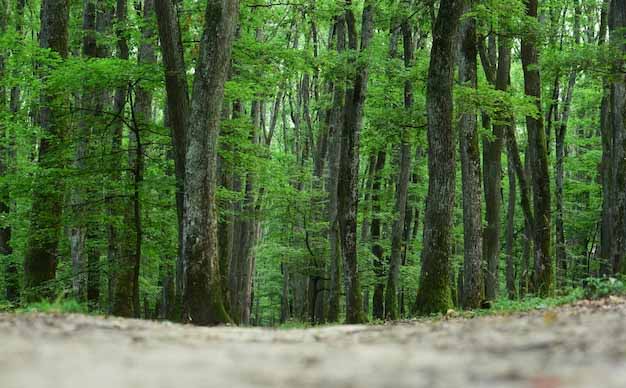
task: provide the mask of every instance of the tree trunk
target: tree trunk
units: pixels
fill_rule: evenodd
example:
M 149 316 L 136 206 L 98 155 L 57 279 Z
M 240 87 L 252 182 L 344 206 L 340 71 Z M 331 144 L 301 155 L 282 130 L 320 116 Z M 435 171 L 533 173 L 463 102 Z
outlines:
M 176 201 L 178 228 L 178 242 L 179 252 L 177 261 L 176 282 L 176 293 L 177 303 L 181 303 L 184 283 L 183 252 L 184 188 L 187 120 L 189 116 L 190 105 L 185 62 L 180 29 L 176 7 L 172 0 L 155 0 L 155 10 L 159 34 L 159 38 L 165 71 L 165 81 L 168 117 L 168 124 L 171 130 L 176 180 Z
M 535 99 L 535 104 L 539 115 L 526 117 L 531 160 L 534 213 L 535 270 L 536 288 L 540 295 L 547 296 L 553 294 L 554 278 L 551 254 L 551 218 L 550 183 L 546 137 L 543 121 L 541 98 L 541 81 L 539 69 L 538 47 L 539 42 L 538 31 L 533 30 L 526 34 L 522 40 L 521 53 L 525 85 L 525 94 Z M 538 0 L 526 0 L 526 15 L 531 18 L 537 18 Z
M 408 243 L 405 233 L 405 223 L 407 216 L 407 207 L 409 183 L 411 175 L 412 148 L 407 138 L 406 130 L 402 130 L 400 160 L 400 170 L 397 181 L 395 211 L 397 219 L 393 222 L 392 233 L 392 243 L 389 272 L 385 300 L 385 319 L 396 320 L 400 319 L 399 296 L 400 270 L 403 259 L 402 245 Z M 405 69 L 410 70 L 413 64 L 414 49 L 412 38 L 413 32 L 408 20 L 404 20 L 401 27 L 402 31 L 404 52 L 403 51 Z M 404 80 L 404 105 L 408 115 L 413 105 L 413 89 L 411 80 Z
M 357 257 L 357 222 L 358 200 L 359 148 L 360 134 L 362 123 L 363 107 L 367 90 L 368 68 L 367 63 L 350 63 L 356 66 L 356 73 L 346 89 L 342 131 L 341 136 L 341 154 L 339 171 L 338 200 L 339 227 L 341 238 L 344 267 L 347 289 L 346 323 L 361 323 L 367 319 L 363 312 L 361 288 Z M 373 21 L 374 5 L 368 0 L 364 6 L 362 17 L 360 52 L 363 54 L 367 49 L 373 33 Z M 350 8 L 345 11 L 345 19 L 347 30 L 347 35 L 350 49 L 357 51 L 357 34 L 354 12 Z
M 468 309 L 480 308 L 483 297 L 482 258 L 482 216 L 479 137 L 477 129 L 477 118 L 475 113 L 469 112 L 462 115 L 459 122 L 460 151 L 461 155 L 464 233 L 464 257 L 462 289 L 458 291 L 462 297 L 458 301 L 462 307 Z M 476 21 L 472 18 L 468 18 L 462 24 L 460 32 L 461 40 L 461 48 L 459 58 L 459 83 L 466 87 L 477 89 L 477 58 L 476 35 Z M 488 277 L 493 276 L 488 270 Z
M 124 205 L 119 200 L 113 199 L 111 209 L 111 223 L 109 233 L 109 245 L 110 269 L 113 291 L 111 313 L 118 316 L 129 317 L 134 317 L 133 283 L 134 275 L 134 266 L 129 257 L 131 253 L 127 249 L 131 237 L 126 235 L 124 228 L 119 225 L 121 219 L 125 218 Z M 119 117 L 114 124 L 113 130 L 112 149 L 113 166 L 111 170 L 113 175 L 112 180 L 118 183 L 121 179 L 121 162 L 120 157 L 127 95 L 129 92 L 128 87 L 119 87 L 114 98 L 114 108 Z M 116 20 L 118 24 L 116 33 L 119 59 L 128 60 L 129 56 L 129 49 L 124 26 L 127 19 L 127 0 L 118 0 L 115 13 Z
M 339 170 L 341 151 L 341 131 L 343 124 L 341 112 L 343 108 L 345 93 L 342 82 L 339 80 L 334 83 L 333 102 L 330 114 L 328 137 L 329 137 L 327 190 L 329 199 L 328 212 L 329 227 L 328 232 L 330 261 L 329 272 L 328 314 L 327 319 L 330 323 L 339 321 L 340 299 L 341 248 L 338 218 L 338 190 Z M 346 43 L 345 30 L 345 18 L 340 14 L 335 21 L 336 49 L 338 53 L 344 52 Z
M 72 282 L 74 297 L 78 300 L 83 299 L 86 283 L 85 273 L 86 265 L 84 255 L 88 224 L 87 219 L 88 215 L 82 202 L 85 200 L 86 190 L 78 186 L 74 186 L 71 191 L 70 202 L 73 209 L 72 216 L 74 222 L 70 230 L 70 253 L 72 260 Z M 92 122 L 95 115 L 96 91 L 85 89 L 80 97 L 79 103 L 81 107 L 80 117 L 77 134 L 77 142 L 74 158 L 74 168 L 79 175 L 84 175 L 86 166 Z M 97 57 L 96 26 L 96 2 L 92 0 L 85 0 L 83 6 L 83 31 L 82 56 L 87 59 Z
M 515 242 L 515 223 L 516 191 L 515 169 L 511 158 L 509 156 L 507 165 L 508 169 L 507 172 L 509 185 L 507 218 L 506 239 L 506 283 L 508 298 L 512 300 L 516 298 L 515 271 L 514 242 Z
M 54 296 L 46 283 L 56 278 L 57 250 L 61 225 L 63 194 L 63 182 L 53 171 L 63 166 L 62 151 L 64 147 L 65 129 L 63 114 L 55 108 L 60 102 L 53 103 L 54 97 L 44 93 L 41 97 L 41 107 L 37 116 L 37 122 L 45 136 L 41 139 L 38 151 L 39 172 L 34 182 L 30 230 L 24 260 L 25 287 L 28 291 L 27 299 L 36 300 Z M 69 2 L 65 0 L 43 0 L 41 7 L 41 28 L 39 36 L 40 48 L 49 49 L 64 59 L 68 56 L 68 34 Z
M 624 218 L 626 214 L 626 163 L 625 159 L 626 151 L 626 135 L 624 125 L 624 112 L 626 105 L 626 92 L 625 77 L 622 73 L 624 61 L 621 55 L 612 62 L 612 76 L 608 88 L 608 97 L 606 101 L 606 106 L 608 122 L 605 122 L 608 132 L 610 150 L 608 178 L 610 182 L 608 189 L 610 200 L 610 209 L 607 215 L 608 219 L 607 223 L 610 230 L 608 246 L 609 255 L 605 260 L 613 275 L 624 271 L 624 257 L 626 246 L 624 232 Z M 612 48 L 618 53 L 623 54 L 626 50 L 624 43 L 624 29 L 626 25 L 626 5 L 623 1 L 611 0 L 608 14 L 609 42 Z
M 427 85 L 428 151 L 428 161 L 429 183 L 425 219 L 420 282 L 416 300 L 415 310 L 422 314 L 445 312 L 451 307 L 452 300 L 449 275 L 450 271 L 450 257 L 452 213 L 454 207 L 456 151 L 452 124 L 453 114 L 453 82 L 454 60 L 453 43 L 455 39 L 463 6 L 463 0 L 442 0 L 433 30 L 433 39 Z
M 374 267 L 375 282 L 372 306 L 373 318 L 377 320 L 384 320 L 384 263 L 385 259 L 384 254 L 384 249 L 381 242 L 381 230 L 382 228 L 380 215 L 381 209 L 380 197 L 382 186 L 382 175 L 386 161 L 386 150 L 384 149 L 378 152 L 373 173 L 372 196 L 371 195 L 372 203 L 371 230 L 371 249 L 374 256 L 373 269 Z
M 129 132 L 129 157 L 128 162 L 132 177 L 132 197 L 124 214 L 126 230 L 125 234 L 126 250 L 123 254 L 133 268 L 133 282 L 132 295 L 134 315 L 137 319 L 140 314 L 140 297 L 139 280 L 142 252 L 142 243 L 143 235 L 141 211 L 141 188 L 143 180 L 145 166 L 145 150 L 143 142 L 143 136 L 149 129 L 152 119 L 152 93 L 140 84 L 136 85 L 134 106 L 131 112 L 132 126 Z M 138 54 L 138 64 L 143 65 L 150 65 L 156 63 L 156 57 L 153 43 L 154 32 L 150 25 L 154 15 L 154 0 L 143 0 L 143 21 L 145 25 L 142 29 L 142 39 Z
M 211 325 L 229 322 L 230 318 L 224 308 L 217 244 L 216 174 L 217 144 L 225 83 L 239 10 L 238 0 L 210 0 L 206 8 L 204 29 L 200 43 L 200 51 L 195 71 L 189 121 L 185 162 L 185 209 L 183 230 L 184 238 L 183 248 L 186 279 L 184 292 L 185 320 L 198 325 Z
M 287 322 L 291 317 L 290 301 L 289 300 L 289 274 L 287 265 L 283 262 L 281 265 L 281 270 L 283 277 L 281 299 L 281 309 L 280 322 L 283 323 Z

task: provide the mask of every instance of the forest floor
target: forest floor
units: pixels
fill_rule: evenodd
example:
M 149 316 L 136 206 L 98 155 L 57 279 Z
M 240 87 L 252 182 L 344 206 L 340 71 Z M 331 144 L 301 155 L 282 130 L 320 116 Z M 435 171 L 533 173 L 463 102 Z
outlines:
M 35 314 L 0 314 L 0 388 L 131 388 L 138 387 L 161 388 L 180 387 L 197 388 L 300 387 L 393 388 L 479 387 L 534 388 L 586 387 L 626 388 L 626 299 L 612 297 L 599 301 L 586 301 L 553 309 L 508 315 L 404 322 L 382 326 L 343 326 L 282 330 L 247 328 L 200 328 L 175 324 L 75 315 Z

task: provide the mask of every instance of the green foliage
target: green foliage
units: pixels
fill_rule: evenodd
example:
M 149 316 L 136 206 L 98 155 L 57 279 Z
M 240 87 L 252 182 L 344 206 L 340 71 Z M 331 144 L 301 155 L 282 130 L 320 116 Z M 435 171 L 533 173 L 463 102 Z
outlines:
M 36 303 L 28 304 L 16 310 L 19 313 L 42 313 L 65 314 L 88 314 L 89 312 L 85 305 L 73 299 L 66 299 L 60 298 L 53 301 L 45 301 Z
M 588 278 L 583 281 L 584 287 L 584 296 L 588 299 L 599 299 L 611 296 L 620 296 L 626 294 L 626 286 L 622 278 L 606 277 L 608 278 Z
M 289 274 L 288 295 L 293 312 L 285 327 L 308 326 L 306 291 L 310 277 L 320 276 L 327 282 L 329 265 L 327 163 L 319 177 L 314 174 L 318 154 L 325 151 L 319 144 L 328 129 L 335 88 L 346 88 L 359 65 L 369 64 L 369 80 L 360 142 L 359 267 L 364 294 L 371 298 L 376 279 L 367 225 L 375 218 L 381 219 L 385 259 L 391 251 L 391 226 L 398 216 L 394 210 L 400 141 L 408 141 L 414 151 L 409 197 L 415 229 L 405 244 L 406 258 L 399 275 L 406 316 L 414 303 L 419 285 L 422 244 L 422 225 L 428 181 L 426 87 L 430 54 L 431 28 L 436 9 L 425 2 L 377 2 L 373 41 L 363 54 L 350 50 L 336 52 L 333 24 L 346 8 L 342 2 L 323 0 L 283 4 L 257 0 L 243 1 L 220 133 L 219 164 L 238 184 L 220 184 L 217 195 L 220 221 L 259 219 L 259 238 L 254 249 L 255 260 L 253 317 L 257 325 L 279 325 L 284 279 Z M 0 84 L 8 100 L 10 89 L 19 87 L 22 97 L 15 113 L 4 106 L 0 110 L 0 149 L 12 148 L 9 168 L 0 175 L 0 191 L 8 194 L 9 213 L 0 214 L 0 227 L 12 226 L 11 254 L 0 258 L 0 274 L 12 263 L 17 263 L 21 279 L 34 189 L 42 171 L 36 153 L 46 133 L 34 123 L 43 91 L 55 96 L 54 105 L 64 110 L 64 146 L 55 156 L 61 163 L 50 171 L 44 185 L 49 191 L 64 190 L 64 211 L 56 280 L 47 285 L 53 294 L 65 296 L 57 301 L 22 307 L 26 311 L 86 312 L 85 294 L 66 300 L 74 291 L 69 233 L 72 228 L 89 226 L 91 233 L 84 248 L 95 256 L 100 288 L 99 306 L 108 306 L 107 276 L 115 270 L 108 261 L 110 227 L 117 228 L 124 237 L 129 230 L 123 214 L 110 212 L 111 199 L 124 208 L 135 191 L 128 160 L 133 150 L 131 135 L 137 129 L 144 145 L 145 171 L 139 186 L 143 232 L 140 278 L 140 302 L 153 312 L 162 299 L 165 279 L 176 273 L 178 227 L 175 200 L 176 186 L 170 134 L 164 109 L 165 94 L 162 64 L 139 65 L 136 56 L 142 43 L 141 28 L 149 26 L 156 30 L 155 20 L 144 21 L 139 12 L 129 12 L 128 20 L 97 34 L 97 42 L 108 51 L 104 57 L 88 59 L 81 56 L 83 3 L 71 3 L 70 57 L 65 60 L 38 45 L 40 1 L 29 3 L 21 35 L 15 29 L 15 14 L 11 13 L 9 28 L 0 37 L 0 52 L 5 62 Z M 488 83 L 479 61 L 478 88 L 455 85 L 455 122 L 463 113 L 489 116 L 492 124 L 508 124 L 513 118 L 522 160 L 526 159 L 525 117 L 544 117 L 553 101 L 553 85 L 560 84 L 560 102 L 570 71 L 577 74 L 566 138 L 564 211 L 568 271 L 565 289 L 589 277 L 584 295 L 577 289 L 562 297 L 545 299 L 497 300 L 487 313 L 503 313 L 555 306 L 585 296 L 594 298 L 624 292 L 621 280 L 596 279 L 602 190 L 598 175 L 602 154 L 599 108 L 607 81 L 617 80 L 611 66 L 620 53 L 613 47 L 597 44 L 596 28 L 599 24 L 599 1 L 585 1 L 580 23 L 586 27 L 580 43 L 573 41 L 574 10 L 568 0 L 541 1 L 545 22 L 540 25 L 525 16 L 524 0 L 476 2 L 465 18 L 476 17 L 480 47 L 488 54 L 503 38 L 511 38 L 513 55 L 509 90 L 501 92 Z M 524 79 L 519 57 L 519 39 L 535 33 L 541 50 L 540 68 L 543 79 L 543 112 L 524 93 Z M 190 85 L 203 23 L 204 4 L 184 0 L 179 17 Z M 524 258 L 524 217 L 518 205 L 514 221 L 515 242 L 513 248 L 516 282 L 533 271 L 532 257 Z M 459 198 L 454 209 L 451 275 L 455 280 L 463 265 L 462 205 Z M 140 87 L 152 94 L 152 117 L 139 130 L 132 123 L 132 104 Z M 373 210 L 369 163 L 379 151 L 387 152 L 387 162 L 382 172 L 379 211 Z M 416 52 L 410 67 L 404 66 L 400 23 L 406 19 L 412 28 Z M 247 176 L 256 178 L 255 197 L 257 215 L 242 211 Z M 105 102 L 98 113 L 83 110 L 83 95 L 103 92 Z M 251 102 L 262 102 L 262 128 L 257 128 L 257 140 L 252 138 Z M 131 59 L 116 59 L 117 32 L 129 40 Z M 116 116 L 122 118 L 122 148 L 114 153 L 111 136 Z M 88 147 L 82 168 L 74 158 L 85 134 L 80 127 L 88 127 Z M 116 88 L 126 89 L 124 110 L 116 113 L 111 105 Z M 404 85 L 408 80 L 413 88 L 413 106 L 404 107 Z M 309 81 L 308 119 L 302 91 L 305 75 Z M 558 120 L 552 122 L 548 147 L 552 150 Z M 481 139 L 492 140 L 493 131 L 480 125 Z M 72 190 L 82 193 L 82 203 L 72 206 Z M 275 112 L 272 144 L 265 144 Z M 503 198 L 510 191 L 506 172 L 503 177 Z M 358 16 L 364 1 L 356 1 L 351 6 Z M 0 309 L 12 309 L 1 292 Z M 557 163 L 553 150 L 550 155 L 550 169 Z M 461 174 L 457 172 L 457 193 L 461 192 Z M 448 292 L 439 298 L 448 306 Z M 0 275 L 0 288 L 5 289 L 5 277 Z
M 491 309 L 485 310 L 480 310 L 477 314 L 502 314 L 522 312 L 536 310 L 542 310 L 557 307 L 563 305 L 572 303 L 583 298 L 584 296 L 582 289 L 573 289 L 565 295 L 546 298 L 531 296 L 518 300 L 503 299 L 499 299 L 492 303 Z

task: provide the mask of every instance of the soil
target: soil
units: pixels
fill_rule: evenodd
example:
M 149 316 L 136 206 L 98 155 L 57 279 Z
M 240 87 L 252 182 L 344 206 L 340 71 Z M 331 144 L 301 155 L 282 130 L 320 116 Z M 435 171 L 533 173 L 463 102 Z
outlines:
M 264 387 L 307 388 L 361 387 L 402 388 L 504 387 L 544 388 L 577 387 L 626 388 L 626 299 L 610 298 L 601 301 L 585 302 L 559 308 L 511 315 L 403 322 L 381 326 L 340 326 L 286 330 L 229 327 L 203 328 L 167 323 L 77 315 L 37 314 L 0 314 L 0 388 L 183 388 L 241 388 Z

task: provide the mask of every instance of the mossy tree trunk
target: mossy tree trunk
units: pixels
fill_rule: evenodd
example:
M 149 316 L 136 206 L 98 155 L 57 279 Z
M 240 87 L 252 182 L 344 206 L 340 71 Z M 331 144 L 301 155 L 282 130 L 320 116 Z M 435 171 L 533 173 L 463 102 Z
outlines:
M 216 193 L 217 165 L 217 143 L 225 84 L 239 11 L 239 2 L 235 0 L 209 0 L 206 8 L 204 30 L 202 34 L 193 84 L 189 122 L 187 129 L 187 145 L 185 161 L 185 209 L 183 230 L 184 238 L 183 247 L 185 271 L 185 288 L 184 292 L 185 320 L 198 325 L 214 325 L 232 321 L 224 308 L 218 253 Z
M 454 208 L 455 184 L 456 150 L 452 123 L 453 117 L 453 97 L 454 43 L 464 2 L 460 0 L 441 0 L 439 10 L 433 29 L 433 36 L 427 85 L 428 151 L 428 164 L 429 180 L 425 218 L 420 283 L 416 299 L 415 310 L 422 314 L 445 312 L 450 308 L 452 303 L 450 281 L 450 257 L 452 214 Z

